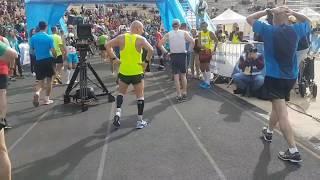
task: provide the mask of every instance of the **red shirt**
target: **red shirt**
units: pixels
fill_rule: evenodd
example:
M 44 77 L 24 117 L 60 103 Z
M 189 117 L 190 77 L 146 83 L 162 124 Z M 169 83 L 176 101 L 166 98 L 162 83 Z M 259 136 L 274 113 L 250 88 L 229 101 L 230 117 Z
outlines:
M 8 63 L 0 59 L 0 75 L 8 75 L 9 74 L 9 70 Z M 0 36 L 0 41 L 4 42 L 3 41 L 3 37 L 1 36 Z

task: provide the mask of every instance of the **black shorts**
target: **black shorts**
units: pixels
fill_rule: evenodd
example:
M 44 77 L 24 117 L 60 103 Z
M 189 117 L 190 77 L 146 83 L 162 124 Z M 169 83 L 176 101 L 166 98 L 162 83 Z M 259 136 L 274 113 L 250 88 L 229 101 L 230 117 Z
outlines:
M 187 54 L 185 53 L 173 53 L 175 54 L 171 54 L 170 56 L 172 64 L 172 70 L 173 74 L 177 74 L 181 73 L 183 74 L 187 72 Z
M 118 76 L 119 79 L 126 84 L 131 85 L 129 84 L 135 85 L 141 83 L 144 78 L 144 74 L 135 75 L 127 76 L 119 73 Z
M 63 64 L 63 58 L 61 54 L 60 56 L 59 56 L 55 58 L 54 59 L 54 63 L 57 64 Z
M 6 75 L 0 75 L 0 89 L 7 89 L 8 85 L 8 76 Z
M 264 87 L 266 91 L 266 99 L 270 100 L 283 99 L 289 94 L 291 90 L 294 86 L 296 82 L 296 79 L 279 79 L 266 76 L 264 82 Z
M 54 65 L 53 58 L 46 58 L 48 59 L 38 60 L 36 61 L 35 66 L 36 79 L 39 80 L 44 80 L 46 78 L 52 78 L 55 74 L 55 70 Z
M 105 45 L 99 45 L 99 49 L 102 51 L 105 51 L 106 50 Z

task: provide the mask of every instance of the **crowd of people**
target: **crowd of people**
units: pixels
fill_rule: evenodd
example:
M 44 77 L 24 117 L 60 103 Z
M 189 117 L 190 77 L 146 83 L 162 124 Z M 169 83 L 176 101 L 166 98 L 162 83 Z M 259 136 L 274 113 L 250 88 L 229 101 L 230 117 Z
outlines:
M 241 33 L 236 25 L 230 35 L 225 32 L 222 26 L 217 28 L 217 32 L 211 32 L 208 28 L 208 23 L 204 21 L 203 15 L 206 10 L 206 5 L 198 4 L 198 29 L 189 29 L 187 23 L 182 23 L 177 19 L 172 21 L 172 31 L 164 33 L 161 26 L 161 19 L 158 12 L 154 11 L 149 15 L 136 12 L 125 12 L 122 6 L 104 8 L 99 6 L 92 10 L 81 8 L 81 12 L 72 9 L 66 14 L 66 18 L 79 15 L 83 18 L 83 22 L 92 24 L 92 31 L 96 37 L 95 42 L 99 47 L 102 61 L 109 61 L 112 67 L 117 66 L 117 70 L 111 69 L 117 74 L 118 92 L 116 99 L 116 109 L 113 124 L 117 128 L 121 126 L 122 105 L 129 86 L 133 85 L 137 101 L 138 115 L 136 128 L 141 129 L 147 126 L 147 122 L 142 118 L 145 104 L 144 97 L 144 74 L 154 57 L 155 49 L 160 60 L 160 70 L 164 70 L 165 61 L 169 62 L 172 69 L 172 74 L 176 89 L 176 102 L 181 103 L 188 100 L 188 74 L 194 78 L 202 80 L 199 86 L 203 89 L 212 89 L 211 79 L 210 62 L 219 42 L 229 40 L 234 43 L 238 43 L 242 41 Z M 267 99 L 272 102 L 272 112 L 270 118 L 269 126 L 263 128 L 262 132 L 265 141 L 271 142 L 274 128 L 278 124 L 287 141 L 289 146 L 288 150 L 279 152 L 279 158 L 286 161 L 297 162 L 303 161 L 297 148 L 289 121 L 285 98 L 296 82 L 298 71 L 298 64 L 296 54 L 299 41 L 304 37 L 311 33 L 310 21 L 307 17 L 284 7 L 278 7 L 257 12 L 247 17 L 247 21 L 253 27 L 253 31 L 263 39 L 264 45 L 264 54 L 260 54 L 255 46 L 249 44 L 245 49 L 244 54 L 240 57 L 239 68 L 245 75 L 253 75 L 245 78 L 239 75 L 235 75 L 236 84 L 241 91 L 245 89 L 252 77 L 258 83 L 253 85 L 253 89 L 259 89 L 263 84 L 267 91 Z M 69 24 L 68 31 L 65 35 L 55 26 L 51 28 L 52 35 L 48 34 L 48 24 L 42 21 L 29 33 L 31 68 L 37 82 L 33 98 L 33 105 L 37 108 L 40 104 L 40 93 L 45 90 L 43 104 L 48 105 L 54 102 L 50 99 L 54 78 L 59 83 L 68 84 L 75 68 L 79 61 L 77 51 L 73 43 L 76 35 L 75 26 Z M 18 45 L 26 40 L 25 26 L 19 22 L 25 19 L 22 15 L 17 13 L 18 18 L 11 22 L 15 25 L 22 25 L 11 28 L 6 28 L 6 35 L 0 36 L 0 129 L 10 127 L 6 118 L 7 105 L 6 96 L 6 91 L 8 84 L 8 77 L 23 77 L 19 54 L 22 48 Z M 0 179 L 10 180 L 10 164 L 4 139 L 3 129 L 0 133 Z M 64 62 L 67 62 L 67 79 L 64 83 L 61 78 Z M 1 5 L 8 8 L 3 14 L 13 13 L 12 7 L 6 2 Z M 266 15 L 272 17 L 272 23 L 262 22 L 260 18 Z M 264 68 L 267 70 L 265 76 L 262 80 L 260 74 L 254 74 Z M 296 17 L 296 23 L 291 23 L 289 19 L 290 16 Z M 17 3 L 15 7 L 21 7 Z

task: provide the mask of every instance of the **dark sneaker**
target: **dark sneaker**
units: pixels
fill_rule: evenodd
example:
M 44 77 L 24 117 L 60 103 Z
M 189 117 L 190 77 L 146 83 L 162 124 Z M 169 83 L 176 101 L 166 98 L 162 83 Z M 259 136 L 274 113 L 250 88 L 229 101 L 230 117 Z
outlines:
M 288 161 L 295 163 L 303 162 L 302 161 L 302 160 L 299 152 L 292 153 L 291 154 L 289 150 L 288 150 L 284 152 L 280 151 L 278 156 L 281 160 Z
M 183 102 L 182 97 L 183 96 L 176 96 L 176 100 L 178 104 L 179 103 Z
M 5 126 L 5 119 L 0 119 L 0 129 L 1 131 L 4 127 L 5 129 L 6 124 Z
M 113 124 L 116 128 L 119 128 L 120 126 L 120 118 L 117 114 L 116 116 L 115 114 Z
M 183 94 L 181 98 L 181 99 L 183 102 L 187 101 L 187 95 L 185 94 Z
M 267 131 L 268 127 L 263 127 L 262 131 L 264 139 L 266 142 L 272 142 L 272 137 L 273 133 L 268 133 Z
M 12 127 L 7 121 L 6 119 L 3 119 L 4 125 L 5 125 L 4 128 L 7 129 L 11 129 Z

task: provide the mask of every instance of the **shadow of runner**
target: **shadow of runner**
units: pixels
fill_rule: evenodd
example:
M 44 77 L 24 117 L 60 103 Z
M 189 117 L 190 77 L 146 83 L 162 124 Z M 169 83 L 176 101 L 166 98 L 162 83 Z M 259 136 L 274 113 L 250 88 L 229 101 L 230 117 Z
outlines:
M 69 147 L 57 153 L 52 156 L 48 157 L 32 162 L 26 164 L 16 168 L 13 168 L 13 179 L 18 180 L 61 180 L 68 176 L 89 153 L 94 151 L 101 147 L 105 144 L 105 134 L 100 134 L 97 132 L 103 132 L 100 129 L 95 132 L 96 134 L 83 139 L 73 144 Z M 92 141 L 99 141 L 94 144 L 92 144 Z M 105 129 L 104 124 L 101 128 Z
M 284 180 L 290 173 L 298 170 L 301 166 L 300 164 L 292 164 L 285 162 L 283 162 L 285 166 L 285 168 L 281 170 L 271 174 L 268 174 L 268 165 L 269 165 L 271 161 L 270 144 L 265 142 L 264 141 L 261 136 L 261 140 L 264 145 L 263 151 L 262 151 L 260 155 L 258 164 L 257 164 L 253 174 L 253 180 Z

